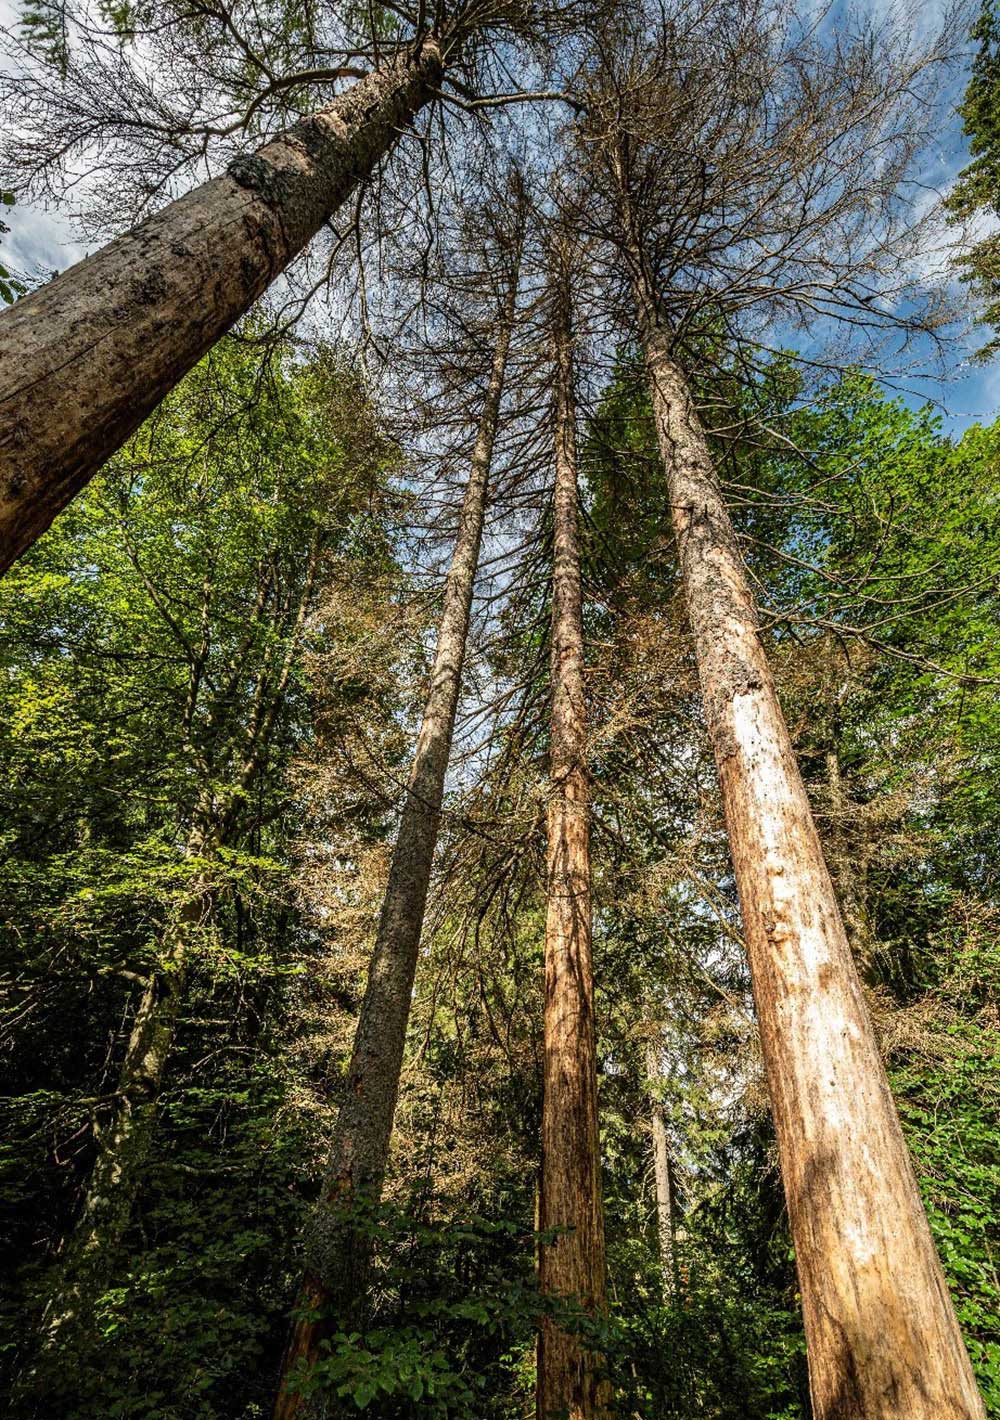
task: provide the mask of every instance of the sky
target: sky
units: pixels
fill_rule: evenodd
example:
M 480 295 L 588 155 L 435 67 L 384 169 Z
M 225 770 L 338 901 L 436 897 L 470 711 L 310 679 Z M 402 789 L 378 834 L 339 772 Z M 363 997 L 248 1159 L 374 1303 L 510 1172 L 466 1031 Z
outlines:
M 955 358 L 953 371 L 948 379 L 911 377 L 897 387 L 909 404 L 918 405 L 930 400 L 937 406 L 945 429 L 957 437 L 973 423 L 987 423 L 1000 415 L 1000 359 L 982 367 L 971 360 L 971 353 L 984 339 L 983 333 L 970 330 Z M 36 280 L 71 266 L 89 251 L 69 214 L 49 208 L 21 202 L 2 212 L 10 231 L 0 239 L 2 263 Z M 943 126 L 921 178 L 929 193 L 945 194 L 968 157 L 956 108 L 964 86 L 964 76 L 958 76 L 950 103 L 950 117 Z M 932 25 L 944 8 L 942 0 L 924 0 L 919 9 L 919 23 Z M 10 27 L 16 20 L 17 0 L 0 0 L 0 27 Z M 869 8 L 885 12 L 897 7 L 897 0 L 874 0 Z M 827 12 L 825 24 L 836 24 L 837 6 Z

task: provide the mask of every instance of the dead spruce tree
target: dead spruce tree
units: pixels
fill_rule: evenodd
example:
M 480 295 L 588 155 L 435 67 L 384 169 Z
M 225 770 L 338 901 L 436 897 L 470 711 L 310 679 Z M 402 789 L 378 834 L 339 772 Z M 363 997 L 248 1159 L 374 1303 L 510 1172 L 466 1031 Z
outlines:
M 606 1273 L 597 1092 L 596 1042 L 591 934 L 590 827 L 582 595 L 577 473 L 571 296 L 572 256 L 565 240 L 556 239 L 552 253 L 551 334 L 553 377 L 554 469 L 549 782 L 547 821 L 544 1047 L 539 1230 L 545 1235 L 539 1246 L 539 1285 L 544 1296 L 573 1303 L 592 1315 L 605 1311 Z M 539 1420 L 586 1420 L 606 1414 L 610 1397 L 601 1373 L 601 1361 L 578 1335 L 545 1316 L 538 1342 L 537 1413 Z
M 906 335 L 934 330 L 934 310 L 907 276 L 915 240 L 903 188 L 930 115 L 929 77 L 941 49 L 918 51 L 908 37 L 866 25 L 829 43 L 798 26 L 792 13 L 754 5 L 690 15 L 670 10 L 651 31 L 625 19 L 594 60 L 589 123 L 579 145 L 608 206 L 595 223 L 626 279 L 642 347 L 704 701 L 723 796 L 802 1295 L 813 1407 L 817 1420 L 980 1420 L 984 1412 L 937 1257 L 761 636 L 757 608 L 695 391 L 711 387 L 712 361 L 720 350 L 745 373 L 767 352 L 772 323 L 840 319 L 865 337 L 870 359 L 879 334 Z
M 466 95 L 479 85 L 491 35 L 531 34 L 534 21 L 514 4 L 459 0 L 433 17 L 395 5 L 393 33 L 316 35 L 312 8 L 290 13 L 278 36 L 252 5 L 168 6 L 140 37 L 168 75 L 157 89 L 144 53 L 130 70 L 131 29 L 109 58 L 105 34 L 90 35 L 82 14 L 70 28 L 56 67 L 35 72 L 20 49 L 23 73 L 1 77 L 0 107 L 11 123 L 1 156 L 5 176 L 43 194 L 58 190 L 58 172 L 97 144 L 125 205 L 138 172 L 142 207 L 208 168 L 225 167 L 6 311 L 0 323 L 0 572 L 24 551 L 187 370 L 224 334 L 384 162 L 425 104 L 471 102 L 441 89 L 450 80 Z M 312 94 L 351 77 L 353 86 L 310 113 L 307 106 Z M 428 180 L 426 155 L 409 163 L 409 192 L 417 194 Z M 264 144 L 230 157 L 233 136 L 248 137 L 264 129 Z M 522 95 L 472 98 L 477 108 Z M 335 256 L 353 232 L 350 220 L 334 245 Z M 275 133 L 275 119 L 304 115 Z
M 447 579 L 429 685 L 393 852 L 371 963 L 322 1192 L 307 1230 L 305 1268 L 296 1305 L 297 1315 L 284 1357 L 275 1420 L 327 1414 L 328 1398 L 302 1389 L 325 1338 L 337 1330 L 354 1328 L 364 1321 L 372 1246 L 366 1217 L 380 1200 L 386 1170 L 416 970 L 462 678 L 488 495 L 489 479 L 515 317 L 523 220 L 517 212 L 504 249 L 495 246 L 490 260 L 504 272 L 495 324 L 494 346 Z

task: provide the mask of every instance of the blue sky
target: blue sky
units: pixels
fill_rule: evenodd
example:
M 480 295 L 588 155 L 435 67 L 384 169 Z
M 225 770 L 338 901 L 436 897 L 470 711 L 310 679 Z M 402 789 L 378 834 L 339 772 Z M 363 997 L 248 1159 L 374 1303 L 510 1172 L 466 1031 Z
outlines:
M 1000 359 L 979 367 L 968 358 L 983 338 L 982 332 L 968 332 L 955 356 L 953 374 L 947 379 L 910 377 L 903 388 L 908 402 L 918 404 L 929 398 L 939 405 L 946 429 L 957 435 L 975 422 L 990 422 L 1000 414 Z M 86 254 L 87 249 L 68 214 L 27 204 L 19 204 L 3 213 L 11 229 L 2 239 L 3 262 L 36 278 L 66 268 Z M 942 129 L 922 177 L 928 188 L 945 193 L 966 160 L 967 151 L 955 105 L 960 100 L 964 82 L 958 77 L 951 97 L 950 116 Z M 944 8 L 940 0 L 925 0 L 919 9 L 920 23 L 932 24 Z M 0 0 L 0 26 L 9 26 L 15 20 L 15 0 Z M 898 8 L 892 0 L 874 0 L 871 9 Z M 835 23 L 835 11 L 828 13 L 827 23 Z

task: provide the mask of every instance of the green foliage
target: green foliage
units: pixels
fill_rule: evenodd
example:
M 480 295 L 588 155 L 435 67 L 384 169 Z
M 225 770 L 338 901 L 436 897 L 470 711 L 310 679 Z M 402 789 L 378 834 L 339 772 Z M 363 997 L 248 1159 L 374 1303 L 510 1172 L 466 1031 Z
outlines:
M 980 12 L 971 30 L 971 37 L 978 45 L 964 99 L 960 109 L 972 159 L 959 175 L 946 200 L 946 206 L 958 222 L 986 213 L 1000 217 L 1000 45 L 1000 15 L 993 0 L 983 0 Z M 959 258 L 963 281 L 971 286 L 984 303 L 980 321 L 995 328 L 1000 326 L 1000 236 L 990 234 L 976 242 L 970 251 Z M 979 353 L 979 359 L 990 359 L 998 348 L 998 339 L 993 337 Z
M 969 34 L 978 46 L 964 100 L 960 108 L 974 161 L 964 170 L 949 199 L 953 210 L 962 216 L 970 215 L 978 209 L 996 203 L 1000 180 L 1000 121 L 996 102 L 1000 94 L 1000 20 L 994 0 L 983 0 L 982 6 Z
M 19 21 L 19 28 L 26 47 L 37 58 L 56 69 L 61 76 L 65 77 L 70 57 L 70 30 L 71 12 L 66 0 L 24 0 Z
M 722 1285 L 686 1294 L 683 1305 L 667 1308 L 653 1302 L 623 1324 L 616 1353 L 615 1393 L 631 1413 L 651 1417 L 711 1416 L 723 1420 L 802 1420 L 805 1344 L 797 1311 L 771 1307 L 763 1298 L 739 1296 L 720 1279 Z
M 905 1128 L 915 1155 L 924 1198 L 944 1270 L 957 1296 L 960 1317 L 989 1414 L 1000 1414 L 1000 1257 L 996 1221 L 1000 1207 L 1000 1147 L 996 1122 L 1000 1109 L 1000 1047 L 995 1024 L 1000 995 L 1000 935 L 995 917 L 982 920 L 966 915 L 965 931 L 953 925 L 933 935 L 933 978 L 920 1031 L 894 1051 L 892 1079 Z
M 0 264 L 0 302 L 11 305 L 26 289 L 24 283 L 14 276 L 9 269 Z M 11 207 L 15 201 L 15 194 L 9 190 L 0 189 L 0 205 Z M 4 222 L 0 220 L 0 237 L 11 230 Z
M 531 1394 L 530 1360 L 538 1314 L 556 1309 L 543 1303 L 532 1282 L 534 1234 L 515 1223 L 494 1218 L 468 1217 L 420 1223 L 414 1221 L 412 1202 L 406 1211 L 384 1205 L 368 1223 L 380 1244 L 381 1264 L 378 1280 L 378 1314 L 365 1333 L 337 1333 L 323 1346 L 324 1356 L 309 1374 L 300 1373 L 295 1389 L 304 1394 L 334 1394 L 362 1411 L 397 1420 L 428 1416 L 490 1420 L 511 1420 L 522 1413 Z M 572 1324 L 578 1319 L 573 1311 L 559 1308 L 558 1315 Z
M 795 560 L 781 568 L 769 553 L 756 555 L 775 597 L 801 617 L 794 644 L 777 638 L 791 722 L 800 725 L 798 750 L 822 815 L 829 815 L 824 756 L 834 749 L 851 799 L 849 822 L 833 824 L 854 867 L 874 943 L 865 965 L 893 1084 L 931 1222 L 989 1414 L 1000 1414 L 996 1375 L 1000 1325 L 996 1220 L 1000 1197 L 996 1028 L 1000 959 L 997 955 L 1000 729 L 997 707 L 1000 525 L 994 478 L 1000 429 L 974 426 L 958 442 L 945 439 L 934 416 L 886 398 L 871 379 L 855 374 L 792 419 L 794 438 L 813 455 L 808 474 L 797 460 L 769 459 L 759 483 L 765 506 L 748 516 L 749 527 Z
M 259 1420 L 268 1412 L 294 1290 L 304 1218 L 319 1192 L 324 1149 L 384 870 L 384 848 L 423 655 L 396 632 L 382 658 L 371 653 L 367 619 L 399 567 L 384 482 L 396 459 L 354 373 L 327 354 L 307 362 L 225 341 L 0 584 L 0 748 L 3 1029 L 10 1087 L 0 1145 L 0 1201 L 8 1275 L 0 1350 L 20 1417 Z M 538 1296 L 533 1279 L 543 933 L 544 716 L 545 591 L 529 588 L 493 670 L 524 682 L 526 713 L 503 724 L 500 748 L 468 795 L 456 787 L 444 820 L 440 902 L 424 937 L 386 1202 L 369 1221 L 378 1252 L 370 1324 L 333 1335 L 303 1388 L 333 1394 L 347 1411 L 399 1420 L 521 1420 L 532 1411 L 536 1326 L 547 1312 L 604 1356 L 622 1412 L 643 1420 L 809 1420 L 809 1402 L 794 1261 L 760 1075 L 735 895 L 680 601 L 664 488 L 638 366 L 626 356 L 580 447 L 584 450 L 601 1120 L 610 1286 L 607 1319 Z M 857 952 L 934 1233 L 991 1417 L 1000 1415 L 1000 1318 L 996 1220 L 1000 1212 L 1000 873 L 998 428 L 975 428 L 955 442 L 858 371 L 808 400 L 780 360 L 755 389 L 725 386 L 717 397 L 783 437 L 718 440 L 789 721 L 832 863 L 850 861 L 871 938 Z M 33 1334 L 94 1155 L 94 1138 L 115 1110 L 116 1074 L 142 983 L 162 965 L 165 927 L 198 880 L 211 903 L 193 934 L 189 977 L 130 1229 L 56 1361 L 23 1384 Z M 665 1120 L 675 1178 L 672 1259 L 663 1256 L 649 1174 L 653 1102 Z M 213 847 L 185 852 L 196 815 L 219 828 Z M 849 809 L 832 806 L 829 756 L 838 764 Z
M 312 740 L 313 695 L 303 659 L 350 631 L 316 621 L 318 599 L 331 575 L 352 576 L 356 589 L 394 564 L 382 487 L 395 455 L 379 431 L 355 374 L 325 354 L 306 365 L 279 351 L 262 361 L 252 345 L 227 340 L 187 379 L 0 586 L 0 699 L 2 703 L 2 969 L 7 983 L 0 1026 L 8 1058 L 0 1195 L 8 1277 L 1 1317 L 4 1363 L 23 1373 L 42 1306 L 58 1275 L 57 1245 L 70 1230 L 94 1154 L 94 1131 L 108 1127 L 117 1106 L 116 1077 L 143 982 L 161 967 L 166 925 L 197 882 L 209 884 L 211 906 L 189 941 L 186 991 L 160 1098 L 153 1154 L 144 1162 L 135 1217 L 120 1254 L 103 1259 L 87 1322 L 61 1340 L 59 1355 L 40 1364 L 20 1402 L 25 1415 L 220 1416 L 260 1406 L 282 1345 L 294 1244 L 301 1228 L 305 1174 L 318 1149 L 316 1125 L 288 1105 L 300 1083 L 285 1050 L 299 985 L 316 948 L 315 931 L 301 921 L 293 873 L 301 818 L 293 791 L 293 766 Z M 190 826 L 196 816 L 215 825 L 212 851 L 187 853 Z M 359 673 L 350 688 L 351 712 L 364 713 L 370 691 Z
M 1000 1415 L 996 1378 L 1000 1315 L 997 1281 L 998 1151 L 996 943 L 1000 721 L 997 717 L 1000 515 L 995 489 L 998 428 L 972 428 L 958 441 L 947 440 L 930 410 L 912 411 L 858 372 L 805 403 L 779 365 L 757 389 L 736 391 L 740 406 L 782 437 L 720 442 L 716 451 L 734 494 L 746 555 L 761 595 L 782 694 L 823 834 L 844 835 L 876 942 L 866 968 L 894 1087 L 943 1263 L 990 1415 Z M 602 997 L 602 1039 L 615 1065 L 602 1082 L 602 1127 L 611 1269 L 624 1348 L 618 1388 L 638 1415 L 808 1415 L 801 1325 L 773 1147 L 750 1099 L 727 1112 L 718 1101 L 739 1099 L 742 1077 L 720 1071 L 717 1051 L 747 1055 L 753 1046 L 712 988 L 737 1001 L 748 983 L 720 949 L 708 902 L 674 885 L 665 900 L 621 891 L 647 853 L 642 818 L 633 817 L 626 849 L 600 845 L 598 858 L 613 863 L 613 906 L 603 908 L 595 946 Z M 587 464 L 604 594 L 633 619 L 637 608 L 663 607 L 676 578 L 643 383 L 628 360 L 593 424 Z M 634 1126 L 646 1109 L 641 1058 L 625 1063 L 652 993 L 661 1048 L 677 1062 L 663 1096 L 685 1193 L 675 1246 L 684 1281 L 681 1305 L 665 1306 L 648 1210 L 634 1184 L 648 1166 L 648 1144 Z M 663 825 L 698 813 L 697 800 L 683 798 L 687 774 L 673 763 L 654 802 L 659 853 L 664 851 Z M 852 805 L 846 822 L 831 818 L 825 760 L 835 750 Z M 701 870 L 723 904 L 732 889 L 726 866 L 707 855 L 702 828 Z M 628 803 L 647 797 L 656 761 L 646 761 Z M 632 1044 L 617 1035 L 619 1019 L 632 1022 Z M 680 732 L 689 747 L 699 732 L 689 722 Z M 683 684 L 683 650 L 672 673 Z

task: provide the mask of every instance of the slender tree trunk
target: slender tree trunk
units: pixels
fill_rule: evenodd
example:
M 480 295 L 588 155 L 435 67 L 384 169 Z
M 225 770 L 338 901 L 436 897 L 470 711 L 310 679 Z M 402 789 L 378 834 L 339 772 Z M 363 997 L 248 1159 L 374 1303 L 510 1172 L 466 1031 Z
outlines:
M 843 783 L 836 746 L 826 749 L 824 756 L 826 772 L 829 825 L 823 839 L 824 848 L 834 880 L 846 932 L 856 962 L 864 974 L 872 967 L 875 943 L 855 865 L 845 831 L 851 811 Z
M 554 292 L 553 353 L 554 357 L 555 477 L 552 601 L 550 791 L 547 821 L 547 906 L 545 946 L 544 1075 L 540 1222 L 542 1231 L 565 1229 L 554 1240 L 540 1245 L 539 1283 L 543 1295 L 575 1302 L 594 1315 L 606 1306 L 605 1250 L 598 1122 L 593 973 L 591 951 L 591 901 L 584 658 L 569 276 L 563 261 Z M 537 1410 L 539 1420 L 588 1420 L 606 1414 L 610 1396 L 601 1376 L 602 1362 L 576 1335 L 543 1318 L 538 1347 Z
M 651 1129 L 657 1216 L 658 1241 L 665 1301 L 671 1301 L 678 1292 L 674 1240 L 674 1217 L 673 1186 L 670 1149 L 663 1107 L 655 1093 L 655 1088 L 661 1076 L 658 1051 L 651 1041 L 647 1049 L 646 1067 L 651 1089 Z
M 672 357 L 668 334 L 658 323 L 651 289 L 639 279 L 637 292 L 655 421 L 665 469 L 708 726 L 716 757 L 740 902 L 802 1294 L 815 1420 L 981 1420 L 984 1412 L 929 1230 L 803 783 L 758 630 L 756 608 L 705 437 L 684 375 Z
M 381 1195 L 398 1092 L 413 987 L 463 669 L 487 496 L 488 482 L 516 301 L 514 278 L 500 327 L 445 592 L 431 681 L 391 863 L 366 990 L 356 1030 L 344 1099 L 340 1109 L 323 1189 L 307 1232 L 305 1268 L 296 1305 L 297 1316 L 284 1357 L 274 1420 L 327 1414 L 329 1397 L 302 1397 L 296 1383 L 315 1363 L 322 1341 L 337 1329 L 348 1329 L 363 1322 L 372 1249 L 360 1215 L 378 1205 Z
M 444 69 L 439 44 L 430 38 L 360 80 L 351 90 L 250 155 L 236 159 L 226 174 L 203 184 L 11 307 L 0 319 L 0 573 L 23 552 L 176 383 L 251 305 L 375 166 L 439 83 Z
M 95 1133 L 97 1152 L 78 1219 L 60 1263 L 60 1285 L 46 1307 L 41 1326 L 41 1353 L 55 1351 L 64 1335 L 86 1311 L 94 1295 L 107 1278 L 108 1263 L 129 1225 L 143 1167 L 149 1155 L 166 1063 L 170 1054 L 185 983 L 186 960 L 193 935 L 205 915 L 208 884 L 199 877 L 181 904 L 167 932 L 160 959 L 145 986 L 133 1023 L 115 1094 L 115 1111 L 109 1126 Z M 184 856 L 199 857 L 212 850 L 202 826 L 191 832 Z

